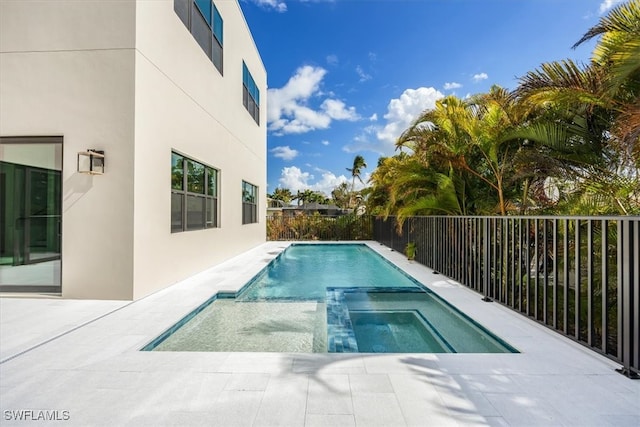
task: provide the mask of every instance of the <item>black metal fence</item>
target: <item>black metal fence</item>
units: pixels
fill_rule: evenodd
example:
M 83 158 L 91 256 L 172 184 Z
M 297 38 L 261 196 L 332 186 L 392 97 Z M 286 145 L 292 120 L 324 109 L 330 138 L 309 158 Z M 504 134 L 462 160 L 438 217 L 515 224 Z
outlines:
M 326 216 L 316 215 L 296 215 L 294 216 L 278 216 L 267 218 L 267 240 L 275 241 L 282 240 L 371 240 L 373 236 L 372 231 L 372 217 L 359 215 Z
M 395 218 L 374 220 L 374 240 L 403 253 L 409 242 L 415 244 L 417 261 L 479 292 L 488 300 L 497 301 L 621 363 L 623 374 L 637 378 L 640 367 L 640 217 L 429 217 L 407 218 L 399 231 Z

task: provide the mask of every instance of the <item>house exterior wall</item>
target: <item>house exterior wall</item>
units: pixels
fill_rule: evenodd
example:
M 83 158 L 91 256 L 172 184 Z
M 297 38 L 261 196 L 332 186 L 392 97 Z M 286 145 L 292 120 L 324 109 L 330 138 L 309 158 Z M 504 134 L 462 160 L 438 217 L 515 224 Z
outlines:
M 266 210 L 266 73 L 236 0 L 215 2 L 224 20 L 224 77 L 220 74 L 173 11 L 173 0 L 108 0 L 85 2 L 60 0 L 0 1 L 0 136 L 63 136 L 62 294 L 63 298 L 138 299 L 254 247 L 265 240 L 265 220 L 261 216 L 257 224 L 242 225 L 242 179 L 260 187 L 258 213 Z M 220 170 L 220 228 L 171 233 L 171 154 L 172 149 Z M 257 125 L 242 104 L 242 59 L 246 62 L 260 88 L 263 125 Z M 89 148 L 105 150 L 105 174 L 98 177 L 76 172 L 76 154 Z
M 135 1 L 80 2 L 79 1 L 0 1 L 0 136 L 63 136 L 62 207 L 62 296 L 70 298 L 131 299 L 133 271 L 133 183 L 134 113 Z M 103 177 L 76 173 L 76 153 L 88 148 L 104 149 L 107 154 L 107 173 Z
M 258 212 L 266 211 L 266 73 L 237 1 L 219 1 L 215 3 L 224 21 L 224 76 L 219 72 L 173 10 L 173 1 L 141 1 L 137 3 L 136 50 L 135 187 L 134 296 L 138 297 L 177 281 L 240 253 L 265 241 L 266 223 L 262 216 L 257 224 L 242 224 L 242 179 L 260 188 Z M 220 219 L 219 228 L 175 233 L 170 233 L 171 174 L 170 165 L 172 149 L 219 170 L 219 205 Z M 260 89 L 263 121 L 259 127 L 242 104 L 242 63 L 244 59 Z

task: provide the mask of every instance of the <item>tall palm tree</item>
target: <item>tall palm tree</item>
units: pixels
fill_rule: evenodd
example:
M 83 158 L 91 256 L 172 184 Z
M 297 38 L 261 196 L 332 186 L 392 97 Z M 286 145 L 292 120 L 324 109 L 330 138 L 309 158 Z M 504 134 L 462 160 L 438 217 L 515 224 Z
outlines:
M 346 170 L 350 172 L 352 176 L 352 182 L 351 191 L 353 192 L 355 188 L 355 183 L 356 177 L 362 184 L 363 182 L 361 177 L 362 169 L 367 167 L 365 160 L 362 155 L 356 155 L 354 159 L 352 168 L 346 168 Z
M 346 168 L 347 171 L 351 172 L 352 180 L 350 202 L 349 201 L 350 206 L 354 206 L 353 205 L 355 186 L 355 182 L 356 178 L 362 183 L 364 183 L 361 177 L 362 169 L 367 167 L 365 160 L 362 155 L 356 155 L 353 161 L 352 168 Z

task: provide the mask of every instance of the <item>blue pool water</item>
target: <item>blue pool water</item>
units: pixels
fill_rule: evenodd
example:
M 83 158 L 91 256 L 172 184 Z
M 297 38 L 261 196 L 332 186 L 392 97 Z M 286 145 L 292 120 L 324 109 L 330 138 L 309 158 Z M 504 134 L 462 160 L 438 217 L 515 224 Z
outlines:
M 290 246 L 250 281 L 234 298 L 214 296 L 151 342 L 142 350 L 170 351 L 348 352 L 423 353 L 438 353 L 475 352 L 479 353 L 516 352 L 513 348 L 464 315 L 364 244 L 295 244 Z
M 324 301 L 327 287 L 406 287 L 415 288 L 420 285 L 382 257 L 363 244 L 294 244 L 287 249 L 252 281 L 245 291 L 238 295 L 237 300 L 244 301 L 273 300 L 280 299 Z

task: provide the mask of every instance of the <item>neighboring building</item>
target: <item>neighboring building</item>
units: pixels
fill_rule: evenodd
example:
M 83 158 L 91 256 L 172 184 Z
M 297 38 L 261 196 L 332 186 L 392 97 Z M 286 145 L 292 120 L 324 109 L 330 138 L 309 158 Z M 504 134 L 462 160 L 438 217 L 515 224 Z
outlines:
M 12 1 L 0 0 L 0 292 L 59 292 L 64 298 L 138 299 L 232 257 L 264 242 L 266 200 L 266 72 L 237 0 L 188 0 Z M 96 173 L 104 169 L 104 175 L 86 174 L 92 154 Z M 83 154 L 88 148 L 103 152 Z
M 342 209 L 335 205 L 320 204 L 320 203 L 313 202 L 311 203 L 306 203 L 300 206 L 291 206 L 285 207 L 282 211 L 284 216 L 293 216 L 301 214 L 305 214 L 310 215 L 317 214 L 325 216 L 339 216 L 348 214 L 351 211 L 344 209 Z
M 281 216 L 284 208 L 288 207 L 288 204 L 281 200 L 274 199 L 267 197 L 267 210 L 266 214 L 267 218 L 271 218 Z

